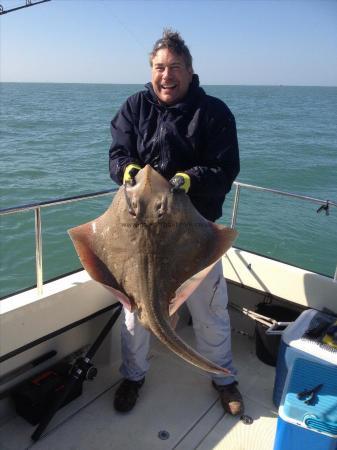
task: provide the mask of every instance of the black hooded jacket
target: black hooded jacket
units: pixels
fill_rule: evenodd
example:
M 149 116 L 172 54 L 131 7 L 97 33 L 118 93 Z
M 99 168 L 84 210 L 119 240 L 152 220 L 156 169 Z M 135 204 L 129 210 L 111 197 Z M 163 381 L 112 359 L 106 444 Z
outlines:
M 122 181 L 125 167 L 132 162 L 141 166 L 150 165 L 167 179 L 171 178 L 178 172 L 186 172 L 191 178 L 191 186 L 188 194 L 195 207 L 207 219 L 214 221 L 222 216 L 222 205 L 226 195 L 230 190 L 233 182 L 239 172 L 239 155 L 235 119 L 228 107 L 220 99 L 207 95 L 199 85 L 198 75 L 194 75 L 187 95 L 180 103 L 170 106 L 160 103 L 150 82 L 145 86 L 147 90 L 141 91 L 128 98 L 111 122 L 111 132 L 113 140 L 109 153 L 110 177 L 119 185 Z

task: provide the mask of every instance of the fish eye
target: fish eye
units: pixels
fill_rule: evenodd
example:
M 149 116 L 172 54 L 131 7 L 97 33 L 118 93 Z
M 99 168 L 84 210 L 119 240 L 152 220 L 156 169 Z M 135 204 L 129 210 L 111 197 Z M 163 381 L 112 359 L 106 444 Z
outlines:
M 154 205 L 154 209 L 157 214 L 158 219 L 163 217 L 167 210 L 167 203 L 165 198 L 161 198 L 163 199 L 158 199 Z

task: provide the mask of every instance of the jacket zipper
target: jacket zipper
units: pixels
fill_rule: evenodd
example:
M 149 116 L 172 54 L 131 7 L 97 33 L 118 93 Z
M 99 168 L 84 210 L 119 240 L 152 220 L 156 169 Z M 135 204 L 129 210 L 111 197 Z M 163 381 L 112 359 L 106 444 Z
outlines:
M 159 129 L 159 136 L 160 156 L 160 161 L 159 165 L 162 172 L 164 172 L 164 170 L 167 164 L 166 160 L 167 160 L 166 156 L 167 156 L 165 151 L 164 132 L 164 127 L 163 125 L 166 120 L 167 116 L 167 112 L 165 109 L 161 117 Z

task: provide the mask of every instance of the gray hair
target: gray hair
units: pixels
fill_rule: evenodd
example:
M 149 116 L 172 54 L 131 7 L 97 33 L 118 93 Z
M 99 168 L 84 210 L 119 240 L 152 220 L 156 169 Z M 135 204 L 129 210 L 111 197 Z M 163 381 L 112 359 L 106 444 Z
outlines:
M 176 54 L 183 56 L 185 63 L 188 68 L 192 68 L 192 57 L 190 52 L 184 41 L 181 37 L 179 33 L 169 28 L 164 28 L 162 38 L 158 39 L 155 43 L 152 51 L 150 54 L 150 64 L 152 68 L 152 61 L 155 56 L 160 49 L 169 49 Z

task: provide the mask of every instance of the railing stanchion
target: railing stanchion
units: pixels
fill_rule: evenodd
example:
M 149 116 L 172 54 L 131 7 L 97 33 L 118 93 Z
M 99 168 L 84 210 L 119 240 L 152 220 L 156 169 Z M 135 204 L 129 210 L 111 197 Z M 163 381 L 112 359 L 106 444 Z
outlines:
M 240 185 L 238 184 L 236 184 L 236 188 L 233 207 L 232 213 L 231 228 L 234 228 L 236 224 L 238 209 L 240 194 Z
M 34 209 L 35 214 L 35 230 L 36 252 L 36 277 L 37 291 L 38 295 L 42 295 L 43 291 L 43 277 L 42 254 L 42 238 L 41 215 L 41 208 L 40 207 Z

